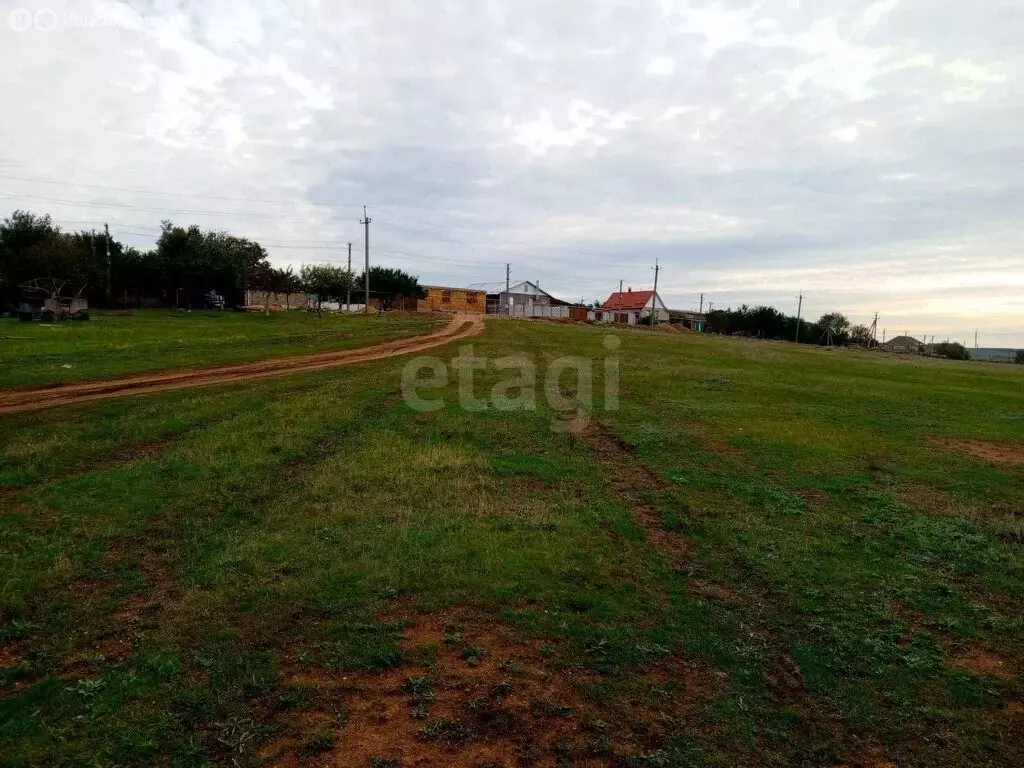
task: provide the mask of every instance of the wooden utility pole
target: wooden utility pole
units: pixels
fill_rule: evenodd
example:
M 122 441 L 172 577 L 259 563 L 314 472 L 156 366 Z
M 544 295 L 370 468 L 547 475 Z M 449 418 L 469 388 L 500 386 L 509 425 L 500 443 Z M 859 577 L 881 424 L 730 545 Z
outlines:
M 110 238 L 108 225 L 104 224 L 105 230 L 106 258 L 106 289 L 105 293 L 107 306 L 110 307 L 112 299 L 111 274 Z
M 361 223 L 364 223 L 364 240 L 365 256 L 364 287 L 365 293 L 364 314 L 369 314 L 370 285 L 369 270 L 369 227 L 371 220 L 366 214 L 366 206 L 364 206 L 364 217 Z
M 351 309 L 351 297 L 353 277 L 352 272 L 352 242 L 347 242 L 348 252 L 348 275 L 347 286 L 346 309 L 346 313 L 350 313 Z
M 798 297 L 798 310 L 796 322 L 796 327 L 795 340 L 798 344 L 799 340 L 799 336 L 801 316 L 802 308 L 802 301 L 803 297 L 801 291 Z
M 654 329 L 657 323 L 657 304 L 658 296 L 657 292 L 658 278 L 660 269 L 657 258 L 654 269 L 655 273 L 653 295 L 651 301 L 652 305 L 651 326 L 652 330 Z

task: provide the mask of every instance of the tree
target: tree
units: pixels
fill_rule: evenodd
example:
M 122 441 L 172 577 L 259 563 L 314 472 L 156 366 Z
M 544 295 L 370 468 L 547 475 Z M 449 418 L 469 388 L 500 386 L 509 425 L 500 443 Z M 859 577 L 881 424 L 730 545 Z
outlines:
M 277 283 L 277 271 L 267 261 L 263 260 L 252 266 L 247 276 L 247 282 L 250 290 L 262 295 L 266 316 L 270 315 L 270 296 L 276 293 Z
M 1017 350 L 1015 356 L 1015 363 L 1017 364 L 1024 365 L 1024 350 Z
M 221 232 L 210 231 L 204 232 L 196 225 L 186 228 L 175 226 L 171 221 L 164 221 L 154 256 L 162 276 L 160 289 L 166 292 L 181 289 L 196 302 L 209 290 L 216 290 L 225 295 L 228 304 L 238 304 L 242 302 L 246 285 L 257 269 L 258 264 L 268 258 L 266 252 L 258 243 Z
M 297 276 L 295 275 L 291 266 L 286 269 L 274 269 L 272 272 L 272 282 L 274 286 L 274 292 L 285 297 L 286 309 L 290 309 L 290 303 L 291 295 L 300 291 L 301 287 Z
M 934 345 L 932 352 L 933 356 L 954 360 L 969 360 L 970 358 L 968 351 L 962 344 L 955 342 L 942 342 Z
M 351 273 L 346 269 L 332 265 L 318 264 L 302 265 L 300 272 L 299 279 L 303 291 L 313 297 L 315 301 L 315 309 L 319 315 L 322 311 L 322 305 L 324 301 L 335 300 L 342 303 L 351 282 Z
M 378 299 L 381 309 L 387 311 L 396 301 L 406 298 L 425 298 L 427 291 L 418 283 L 418 278 L 400 269 L 376 266 L 369 268 L 371 295 Z M 357 278 L 356 285 L 365 285 L 365 273 Z
M 828 313 L 823 315 L 818 320 L 817 325 L 820 330 L 821 334 L 820 338 L 825 341 L 828 345 L 839 344 L 847 344 L 850 334 L 850 323 L 848 319 L 840 313 Z
M 870 347 L 874 341 L 870 329 L 866 326 L 861 324 L 851 327 L 849 334 L 849 338 L 850 342 L 861 346 Z

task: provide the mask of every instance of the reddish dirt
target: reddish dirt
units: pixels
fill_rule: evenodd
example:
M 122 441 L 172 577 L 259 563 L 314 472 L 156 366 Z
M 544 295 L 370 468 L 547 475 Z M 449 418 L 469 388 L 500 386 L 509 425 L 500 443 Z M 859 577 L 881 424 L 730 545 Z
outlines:
M 315 371 L 417 353 L 479 333 L 484 329 L 483 316 L 454 316 L 448 326 L 434 333 L 391 341 L 368 347 L 296 356 L 207 368 L 181 369 L 100 381 L 71 383 L 33 389 L 7 390 L 0 392 L 0 415 L 26 412 L 75 403 L 193 387 L 234 383 Z
M 736 604 L 744 603 L 744 598 L 737 594 L 732 588 L 727 585 L 708 581 L 700 579 L 695 579 L 688 582 L 687 587 L 687 592 L 692 595 L 721 601 Z
M 1016 676 L 1016 672 L 1011 662 L 992 652 L 976 647 L 966 647 L 954 653 L 950 657 L 949 662 L 952 667 L 969 671 L 976 674 L 1004 680 L 1013 680 Z
M 648 492 L 665 489 L 669 484 L 635 455 L 634 449 L 606 425 L 591 424 L 588 429 L 582 431 L 579 436 L 593 451 L 598 462 L 605 470 L 618 496 L 629 509 L 636 523 L 644 529 L 649 541 L 670 558 L 674 565 L 679 565 L 688 556 L 691 546 L 689 541 L 677 533 L 667 530 L 662 526 L 660 514 L 647 499 Z
M 796 489 L 792 492 L 797 496 L 801 498 L 809 504 L 813 506 L 823 506 L 828 504 L 830 500 L 829 494 L 825 491 L 818 489 Z
M 12 643 L 8 645 L 0 645 L 0 669 L 9 669 L 14 667 L 22 662 L 22 656 L 20 650 L 16 648 Z
M 990 441 L 978 439 L 961 438 L 963 439 L 941 439 L 940 444 L 947 448 L 965 453 L 975 458 L 995 464 L 1002 465 L 1024 465 L 1024 444 L 1020 443 Z
M 611 765 L 624 756 L 640 754 L 658 748 L 692 711 L 695 704 L 715 695 L 719 680 L 694 664 L 673 658 L 642 673 L 613 704 L 595 691 L 601 677 L 590 671 L 558 664 L 558 644 L 520 636 L 510 628 L 482 615 L 460 609 L 408 617 L 401 645 L 412 662 L 387 671 L 347 673 L 306 668 L 280 661 L 282 683 L 308 693 L 311 706 L 277 712 L 280 737 L 260 751 L 259 757 L 274 766 L 322 765 L 364 767 L 368 765 L 453 766 L 556 764 Z

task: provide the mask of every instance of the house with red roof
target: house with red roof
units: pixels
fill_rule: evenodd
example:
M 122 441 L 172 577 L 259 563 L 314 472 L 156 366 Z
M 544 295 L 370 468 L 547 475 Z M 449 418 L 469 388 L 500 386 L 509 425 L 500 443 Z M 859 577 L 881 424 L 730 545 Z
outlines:
M 600 322 L 610 322 L 636 324 L 643 318 L 650 317 L 653 312 L 659 322 L 669 321 L 669 313 L 668 309 L 657 293 L 652 290 L 633 291 L 631 287 L 627 291 L 613 292 L 595 314 Z

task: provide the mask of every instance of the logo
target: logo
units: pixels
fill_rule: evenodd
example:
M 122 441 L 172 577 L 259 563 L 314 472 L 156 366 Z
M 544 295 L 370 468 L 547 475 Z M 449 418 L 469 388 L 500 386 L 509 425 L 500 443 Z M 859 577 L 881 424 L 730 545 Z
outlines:
M 22 33 L 27 31 L 33 27 L 33 15 L 28 9 L 22 8 L 12 10 L 9 14 L 8 19 L 9 27 L 16 32 Z

